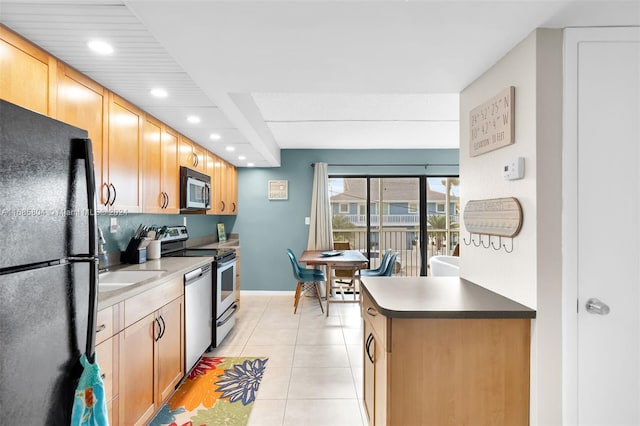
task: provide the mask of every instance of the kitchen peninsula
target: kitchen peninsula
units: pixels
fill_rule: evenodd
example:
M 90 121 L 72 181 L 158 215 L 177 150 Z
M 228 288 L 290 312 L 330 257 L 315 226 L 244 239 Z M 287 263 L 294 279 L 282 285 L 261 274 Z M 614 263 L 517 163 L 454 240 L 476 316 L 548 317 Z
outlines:
M 362 298 L 364 369 L 364 404 L 370 425 L 420 424 L 425 425 L 524 425 L 529 423 L 529 368 L 531 319 L 535 318 L 535 311 L 459 277 L 406 277 L 400 278 L 364 277 L 362 284 Z

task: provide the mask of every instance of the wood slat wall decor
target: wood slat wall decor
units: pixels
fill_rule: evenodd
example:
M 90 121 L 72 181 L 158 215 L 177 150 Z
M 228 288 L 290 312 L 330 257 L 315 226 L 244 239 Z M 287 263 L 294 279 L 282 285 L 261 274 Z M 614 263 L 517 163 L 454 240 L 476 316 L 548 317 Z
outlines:
M 505 237 L 513 237 L 517 235 L 521 229 L 523 216 L 521 206 L 518 200 L 512 197 L 502 198 L 479 200 L 472 200 L 467 203 L 464 209 L 463 218 L 466 229 L 472 234 L 491 235 Z

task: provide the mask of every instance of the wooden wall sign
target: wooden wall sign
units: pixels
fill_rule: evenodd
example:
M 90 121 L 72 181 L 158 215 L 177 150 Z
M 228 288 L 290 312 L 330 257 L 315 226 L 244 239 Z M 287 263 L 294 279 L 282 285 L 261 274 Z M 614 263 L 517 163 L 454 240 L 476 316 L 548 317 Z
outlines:
M 511 86 L 503 90 L 491 99 L 471 110 L 470 115 L 470 156 L 473 157 L 514 143 L 515 129 L 514 113 L 515 109 L 514 97 L 515 93 L 515 87 Z
M 472 200 L 467 203 L 464 209 L 463 216 L 465 226 L 468 232 L 472 234 L 477 234 L 492 235 L 506 237 L 515 237 L 519 232 L 522 225 L 522 209 L 520 203 L 516 198 L 511 197 L 509 198 L 503 198 L 480 200 Z

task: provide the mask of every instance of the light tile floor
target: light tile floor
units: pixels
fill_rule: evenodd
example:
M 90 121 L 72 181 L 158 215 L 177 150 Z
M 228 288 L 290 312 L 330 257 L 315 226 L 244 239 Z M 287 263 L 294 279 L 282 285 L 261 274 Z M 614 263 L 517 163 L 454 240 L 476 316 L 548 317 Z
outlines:
M 338 426 L 366 426 L 366 418 L 361 404 L 362 388 L 362 323 L 358 304 L 332 304 L 329 317 L 321 313 L 316 297 L 302 297 L 297 314 L 293 315 L 293 295 L 277 296 L 243 295 L 236 326 L 219 347 L 209 354 L 217 356 L 264 356 L 270 358 L 249 420 L 249 426 L 291 425 Z

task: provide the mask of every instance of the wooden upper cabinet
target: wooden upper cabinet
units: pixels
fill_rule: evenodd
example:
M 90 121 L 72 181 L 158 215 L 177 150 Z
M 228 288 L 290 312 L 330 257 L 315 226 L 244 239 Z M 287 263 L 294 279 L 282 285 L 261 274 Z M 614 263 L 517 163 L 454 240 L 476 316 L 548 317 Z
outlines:
M 180 155 L 180 165 L 198 171 L 202 173 L 206 173 L 206 151 L 201 147 L 189 139 L 181 135 L 180 140 Z
M 108 184 L 101 188 L 107 193 L 109 208 L 137 212 L 141 210 L 140 150 L 142 135 L 142 113 L 135 107 L 115 94 L 109 93 L 109 120 L 108 143 Z
M 237 168 L 223 160 L 221 166 L 220 188 L 222 201 L 221 200 L 222 208 L 220 214 L 227 215 L 235 215 L 238 213 L 237 190 Z
M 104 88 L 87 77 L 61 62 L 58 67 L 57 100 L 56 111 L 58 120 L 86 130 L 92 142 L 95 174 L 96 188 L 98 196 L 98 207 L 105 208 L 101 190 L 104 182 L 103 175 L 103 162 L 107 129 L 104 119 L 107 113 L 108 104 Z
M 45 115 L 55 117 L 55 108 L 56 60 L 46 52 L 28 42 L 4 26 L 0 25 L 0 97 L 12 103 Z
M 227 168 L 227 197 L 231 210 L 228 214 L 238 215 L 238 178 L 237 169 L 234 165 L 229 164 Z
M 165 203 L 165 198 L 162 189 L 162 163 L 161 124 L 152 118 L 147 116 L 143 125 L 142 160 L 143 200 L 143 212 L 148 213 L 161 213 Z
M 197 163 L 193 154 L 193 144 L 190 140 L 183 136 L 179 137 L 179 165 L 193 169 Z
M 207 214 L 220 215 L 234 215 L 238 213 L 237 190 L 237 169 L 229 163 L 211 153 L 207 152 L 207 162 L 206 172 L 211 178 L 212 195 L 211 208 Z
M 222 208 L 222 199 L 221 188 L 219 183 L 221 178 L 221 166 L 222 160 L 214 154 L 210 152 L 206 152 L 206 174 L 210 176 L 211 180 L 211 209 L 207 211 L 207 214 L 213 215 L 217 215 L 221 214 Z
M 177 155 L 178 149 L 178 138 L 177 134 L 152 117 L 147 116 L 143 127 L 142 161 L 143 185 L 143 212 L 148 213 L 177 213 L 179 209 L 179 190 L 178 159 Z
M 196 159 L 196 163 L 195 170 L 205 174 L 206 164 L 206 150 L 197 144 L 193 144 L 193 154 Z
M 166 197 L 164 213 L 179 213 L 180 204 L 179 183 L 180 179 L 178 161 L 178 145 L 179 138 L 178 133 L 164 126 L 161 137 L 162 147 L 162 167 L 161 171 L 162 181 L 162 188 Z

